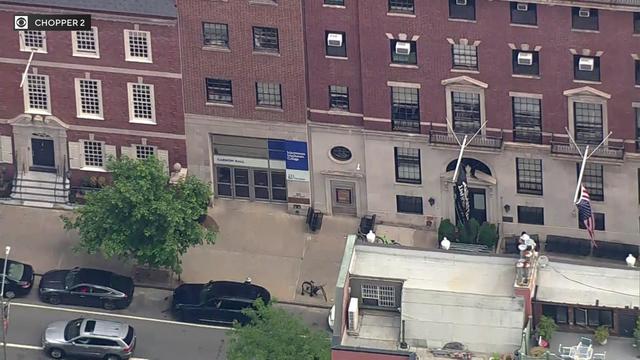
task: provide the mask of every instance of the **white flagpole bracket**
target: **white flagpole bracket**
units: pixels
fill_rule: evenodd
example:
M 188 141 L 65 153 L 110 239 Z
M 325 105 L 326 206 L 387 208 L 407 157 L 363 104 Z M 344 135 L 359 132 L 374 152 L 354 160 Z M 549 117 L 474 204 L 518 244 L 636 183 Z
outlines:
M 587 145 L 583 154 L 577 144 L 567 129 L 565 128 L 574 147 L 575 146 L 578 152 L 582 156 L 582 161 L 575 192 L 574 197 L 574 203 L 577 204 L 581 185 L 585 167 L 586 167 L 586 163 L 589 158 L 605 143 L 612 134 L 611 130 L 608 135 L 589 153 L 589 146 Z

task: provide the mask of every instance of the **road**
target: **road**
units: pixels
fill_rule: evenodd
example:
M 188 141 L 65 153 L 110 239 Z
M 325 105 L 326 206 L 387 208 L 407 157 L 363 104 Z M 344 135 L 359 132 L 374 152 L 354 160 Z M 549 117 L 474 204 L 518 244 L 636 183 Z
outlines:
M 40 349 L 41 334 L 47 324 L 59 320 L 69 320 L 80 317 L 90 317 L 122 321 L 130 324 L 136 329 L 138 340 L 134 355 L 136 360 L 170 360 L 177 359 L 200 360 L 225 360 L 227 334 L 230 330 L 226 328 L 195 324 L 189 324 L 174 321 L 168 311 L 171 299 L 169 291 L 145 288 L 136 288 L 133 302 L 128 309 L 109 312 L 96 308 L 64 306 L 53 306 L 40 302 L 35 288 L 28 297 L 13 299 L 10 310 L 10 319 L 7 342 L 9 360 L 44 360 L 49 358 Z M 289 305 L 279 304 L 284 309 L 301 317 L 304 322 L 316 329 L 327 330 L 326 321 L 327 310 Z

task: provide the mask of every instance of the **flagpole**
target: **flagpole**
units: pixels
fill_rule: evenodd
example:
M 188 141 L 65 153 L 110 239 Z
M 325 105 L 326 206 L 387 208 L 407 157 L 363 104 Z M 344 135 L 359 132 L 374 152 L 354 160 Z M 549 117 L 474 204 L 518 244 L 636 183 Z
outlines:
M 457 180 L 457 178 L 459 171 L 459 170 L 466 145 L 467 145 L 467 135 L 465 135 L 462 142 L 460 146 L 460 150 L 459 155 L 457 160 L 453 178 L 453 179 L 454 184 Z
M 582 180 L 588 157 L 589 146 L 587 145 L 583 155 L 583 157 L 579 174 L 576 188 L 574 198 L 574 203 L 578 204 L 578 198 L 582 181 Z

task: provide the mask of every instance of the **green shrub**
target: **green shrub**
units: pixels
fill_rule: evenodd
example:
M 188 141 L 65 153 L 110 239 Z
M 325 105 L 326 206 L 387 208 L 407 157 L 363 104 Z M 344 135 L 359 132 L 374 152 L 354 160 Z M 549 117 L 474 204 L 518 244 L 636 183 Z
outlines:
M 480 227 L 478 231 L 478 243 L 485 245 L 491 249 L 495 248 L 495 246 L 498 241 L 498 237 L 497 228 L 495 224 L 491 224 L 486 222 L 484 222 Z
M 440 224 L 438 228 L 438 240 L 440 241 L 445 237 L 447 237 L 450 241 L 454 241 L 455 237 L 456 229 L 449 219 L 443 219 L 440 223 Z
M 459 236 L 457 240 L 462 243 L 473 244 L 477 243 L 477 238 L 480 225 L 479 225 L 478 221 L 472 218 L 467 222 L 463 225 L 458 223 L 458 232 Z
M 542 315 L 538 323 L 538 331 L 540 336 L 546 340 L 550 341 L 553 334 L 557 329 L 557 326 L 552 318 Z

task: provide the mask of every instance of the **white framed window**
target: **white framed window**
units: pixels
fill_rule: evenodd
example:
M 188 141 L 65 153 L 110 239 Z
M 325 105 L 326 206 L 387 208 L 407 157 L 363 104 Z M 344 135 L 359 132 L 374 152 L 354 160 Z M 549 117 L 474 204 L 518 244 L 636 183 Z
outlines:
M 152 61 L 151 36 L 149 31 L 129 30 L 124 30 L 125 52 L 125 60 L 135 62 L 144 62 L 151 63 Z
M 156 156 L 156 148 L 155 146 L 145 145 L 135 145 L 135 153 L 136 159 L 142 160 L 147 159 L 153 156 Z
M 83 150 L 83 167 L 104 168 L 105 164 L 105 155 L 104 142 L 91 140 L 83 140 L 82 142 Z
M 362 284 L 361 287 L 361 295 L 364 304 L 369 305 L 375 305 L 381 307 L 389 307 L 391 308 L 396 307 L 395 292 L 395 287 L 388 285 Z
M 150 84 L 136 83 L 128 83 L 128 92 L 129 106 L 130 122 L 135 123 L 156 124 L 155 113 L 154 86 Z
M 29 52 L 33 51 L 37 53 L 47 53 L 46 32 L 44 31 L 27 30 L 27 31 L 19 31 L 20 46 L 20 50 L 25 52 Z
M 81 31 L 72 31 L 72 36 L 73 56 L 84 57 L 99 58 L 99 48 L 98 31 L 97 27 L 93 26 L 91 30 Z
M 27 74 L 25 81 L 25 86 L 23 86 L 24 104 L 26 114 L 27 113 L 34 114 L 51 115 L 51 110 L 50 92 L 49 83 L 49 75 L 31 74 Z
M 77 115 L 78 118 L 98 119 L 104 119 L 102 97 L 101 84 L 101 80 L 75 78 L 76 101 Z

